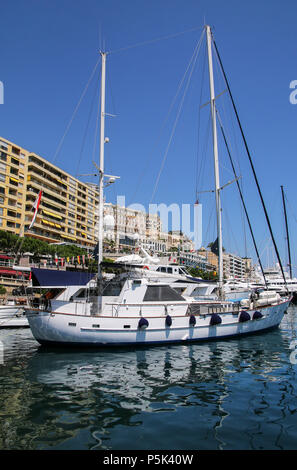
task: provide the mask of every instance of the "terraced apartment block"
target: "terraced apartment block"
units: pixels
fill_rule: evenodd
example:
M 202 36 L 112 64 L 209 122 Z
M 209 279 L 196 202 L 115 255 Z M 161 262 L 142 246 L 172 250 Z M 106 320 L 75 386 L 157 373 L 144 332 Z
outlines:
M 96 186 L 84 183 L 52 164 L 42 157 L 0 137 L 0 229 L 24 236 L 36 237 L 49 243 L 55 243 L 65 241 L 71 242 L 87 248 L 93 248 L 96 244 L 98 220 L 97 216 L 98 192 Z M 32 207 L 40 190 L 43 191 L 40 205 L 34 226 L 29 230 L 29 226 L 33 217 Z

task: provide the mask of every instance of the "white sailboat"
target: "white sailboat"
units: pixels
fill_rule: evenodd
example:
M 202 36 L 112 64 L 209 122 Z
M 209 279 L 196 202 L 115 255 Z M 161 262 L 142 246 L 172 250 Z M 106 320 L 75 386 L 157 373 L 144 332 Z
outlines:
M 101 102 L 100 169 L 99 194 L 99 235 L 98 258 L 98 286 L 96 290 L 89 289 L 78 286 L 74 289 L 70 299 L 61 300 L 61 295 L 52 298 L 50 303 L 41 303 L 37 306 L 25 309 L 33 335 L 39 343 L 46 345 L 97 347 L 104 346 L 140 345 L 180 343 L 227 338 L 262 332 L 278 326 L 289 304 L 289 298 L 282 299 L 277 295 L 271 296 L 265 292 L 261 293 L 256 297 L 246 299 L 242 307 L 237 303 L 221 300 L 196 300 L 194 296 L 182 295 L 174 290 L 168 281 L 155 280 L 135 272 L 120 275 L 105 283 L 101 272 L 103 229 L 103 203 L 104 153 L 105 83 L 106 53 L 102 52 Z M 212 123 L 216 202 L 219 255 L 219 290 L 222 294 L 223 282 L 222 232 L 221 223 L 221 211 L 215 100 L 212 55 L 212 38 L 210 26 L 206 26 L 209 70 L 210 96 Z

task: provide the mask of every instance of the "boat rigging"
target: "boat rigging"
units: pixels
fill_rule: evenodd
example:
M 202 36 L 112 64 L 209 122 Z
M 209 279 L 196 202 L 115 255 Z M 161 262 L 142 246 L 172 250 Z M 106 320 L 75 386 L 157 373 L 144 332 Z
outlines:
M 251 296 L 238 302 L 227 301 L 222 298 L 223 272 L 221 208 L 217 132 L 216 122 L 217 116 L 216 110 L 212 56 L 212 46 L 213 40 L 210 26 L 205 27 L 208 52 L 210 99 L 212 123 L 213 150 L 217 217 L 217 227 L 219 258 L 219 282 L 220 298 L 216 300 L 199 300 L 186 293 L 181 294 L 174 290 L 168 281 L 154 280 L 138 274 L 127 273 L 115 277 L 104 286 L 102 267 L 103 253 L 103 235 L 104 175 L 105 115 L 105 91 L 106 53 L 102 52 L 100 150 L 99 173 L 99 216 L 98 239 L 98 282 L 97 289 L 91 286 L 72 286 L 70 290 L 67 284 L 49 299 L 40 302 L 32 299 L 31 307 L 25 309 L 33 335 L 39 343 L 47 345 L 93 347 L 108 346 L 183 343 L 206 340 L 227 338 L 262 332 L 278 326 L 281 321 L 290 301 L 289 297 L 281 298 L 276 292 L 258 291 Z M 92 294 L 89 293 L 88 287 L 92 289 Z

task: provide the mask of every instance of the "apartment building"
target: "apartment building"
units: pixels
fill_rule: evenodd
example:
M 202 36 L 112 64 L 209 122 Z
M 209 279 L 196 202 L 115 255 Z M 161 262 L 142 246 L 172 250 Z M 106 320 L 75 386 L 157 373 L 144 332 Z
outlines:
M 114 242 L 117 249 L 131 247 L 135 246 L 136 241 L 140 241 L 143 246 L 154 251 L 164 251 L 163 244 L 159 243 L 161 226 L 161 222 L 159 216 L 156 214 L 148 214 L 142 211 L 109 203 L 105 203 L 104 208 L 104 236 L 106 239 Z
M 232 278 L 242 279 L 246 278 L 248 270 L 248 266 L 251 266 L 251 260 L 248 258 L 242 258 L 236 255 L 229 253 L 223 253 L 223 271 L 225 279 L 234 279 Z
M 5 139 L 0 136 L 0 229 L 12 232 L 19 235 L 35 237 L 50 243 L 66 241 L 74 243 L 87 248 L 93 248 L 96 243 L 96 232 L 95 228 L 97 220 L 98 193 L 95 186 L 89 185 L 80 181 L 43 158 Z M 29 226 L 33 217 L 32 207 L 40 190 L 43 190 L 39 210 L 33 227 L 29 231 Z

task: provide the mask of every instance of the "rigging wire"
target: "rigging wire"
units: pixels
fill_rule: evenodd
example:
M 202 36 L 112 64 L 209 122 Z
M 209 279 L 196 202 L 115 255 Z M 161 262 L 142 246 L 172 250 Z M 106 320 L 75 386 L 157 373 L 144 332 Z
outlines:
M 78 176 L 80 161 L 81 163 L 82 155 L 84 150 L 87 134 L 89 127 L 91 116 L 93 112 L 95 101 L 96 95 L 98 90 L 96 86 L 94 88 L 94 93 L 92 99 L 88 117 L 84 134 L 80 151 L 75 175 Z
M 95 159 L 96 148 L 97 142 L 97 138 L 99 126 L 100 116 L 100 97 L 98 100 L 97 111 L 95 127 L 94 139 L 93 143 L 92 160 L 94 163 Z
M 204 178 L 206 159 L 205 157 L 207 153 L 210 146 L 211 122 L 211 113 L 209 113 L 208 119 L 205 131 L 204 140 L 203 138 L 204 143 L 204 147 L 202 150 L 201 154 L 205 156 L 201 159 L 200 167 L 198 171 L 197 182 L 197 188 L 196 192 L 197 198 L 199 193 L 204 192 L 209 192 L 207 191 L 198 191 L 198 187 L 201 186 L 202 188 L 202 182 Z
M 286 232 L 287 248 L 288 254 L 288 264 L 290 272 L 290 277 L 292 280 L 292 267 L 291 258 L 290 243 L 288 226 L 287 213 L 286 209 L 285 196 L 283 188 L 283 186 L 281 186 L 282 198 L 283 202 L 283 206 L 285 221 Z
M 297 223 L 297 218 L 294 213 L 293 211 L 293 207 L 291 206 L 290 202 L 287 197 L 287 195 L 285 195 L 285 198 L 286 202 L 290 209 L 292 216 L 296 223 Z
M 235 104 L 229 85 L 223 66 L 221 60 L 216 44 L 213 37 L 213 43 L 215 47 L 216 52 L 221 68 L 228 90 L 229 94 L 234 110 L 240 130 L 246 150 L 250 164 L 254 177 L 258 191 L 261 201 L 267 223 L 270 233 L 271 237 L 278 260 L 284 281 L 286 288 L 287 286 L 286 279 L 284 273 L 280 257 L 278 250 L 272 230 L 272 229 L 264 201 L 255 170 L 253 163 L 246 140 L 241 124 Z
M 163 122 L 152 149 L 155 149 L 160 141 L 161 135 L 163 131 L 171 113 L 178 96 L 185 80 L 196 52 L 196 50 L 199 45 L 200 41 L 202 42 L 203 32 L 198 43 L 195 47 L 194 51 L 185 71 L 183 76 L 178 85 L 178 87 L 174 97 L 169 107 L 169 109 Z M 139 178 L 139 182 L 137 187 L 136 188 L 132 197 L 131 196 L 131 201 L 133 202 L 138 191 L 142 180 L 144 175 L 146 174 L 148 166 L 151 161 L 152 153 L 153 155 L 154 150 L 152 150 L 147 161 L 147 163 L 144 169 Z
M 293 209 L 287 196 L 287 194 L 284 194 L 286 205 L 288 209 L 289 206 L 290 212 L 290 216 L 291 214 L 293 218 L 296 223 L 297 223 L 297 219 L 294 213 L 293 214 Z M 293 264 L 292 264 L 292 268 L 297 266 L 293 266 Z M 292 260 L 290 261 L 292 262 Z
M 229 212 L 228 214 L 226 207 L 224 210 L 224 215 L 226 222 L 225 227 L 227 227 L 228 234 L 229 240 L 229 246 L 233 245 L 231 244 L 235 245 L 235 253 L 237 254 L 241 253 L 240 252 L 238 244 L 238 237 L 235 237 L 234 233 L 232 229 L 232 224 L 230 223 Z M 233 239 L 233 243 L 231 243 L 232 241 Z
M 195 66 L 200 49 L 203 37 L 203 32 L 202 34 L 191 59 L 192 63 L 192 68 L 189 74 L 188 80 L 187 80 L 180 104 L 175 121 L 174 122 L 170 136 L 169 141 L 166 148 L 161 165 L 157 178 L 152 194 L 151 198 L 150 203 L 153 201 L 159 182 L 162 172 L 167 158 L 168 153 L 176 128 L 181 112 L 183 105 L 189 86 L 191 79 Z
M 207 228 L 205 232 L 205 239 L 215 239 L 215 235 L 214 234 L 216 230 L 215 225 L 215 220 L 214 214 L 215 210 L 215 206 L 216 205 L 212 204 L 209 217 L 208 218 L 208 223 Z M 210 226 L 212 223 L 212 231 Z M 211 230 L 212 232 L 212 237 L 211 234 Z
M 78 110 L 84 97 L 93 78 L 97 68 L 100 61 L 100 57 L 99 57 L 94 67 L 86 85 L 73 112 L 73 113 L 62 137 L 59 143 L 55 153 L 52 160 L 52 163 L 55 163 L 57 157 L 60 151 L 66 136 Z
M 228 120 L 227 115 L 227 107 L 225 103 L 225 99 L 223 97 L 220 101 L 223 114 L 225 118 L 224 121 L 221 116 L 221 122 L 231 122 L 231 128 L 232 132 L 228 134 L 228 131 L 225 127 L 224 130 L 230 151 L 231 154 L 236 156 L 239 154 L 237 144 L 235 133 L 232 116 Z M 240 214 L 242 222 L 243 238 L 244 249 L 245 257 L 248 257 L 247 251 L 248 253 L 247 246 L 247 238 L 246 221 L 245 217 L 244 208 L 242 204 L 240 204 Z M 235 162 L 233 157 L 234 168 L 236 162 L 238 167 L 238 172 L 237 174 L 241 175 L 243 174 L 241 170 L 240 161 L 238 157 Z M 237 180 L 240 187 L 243 195 L 243 178 L 239 178 L 241 179 Z M 232 149 L 231 141 L 231 133 L 233 136 L 235 151 L 233 147 Z M 218 70 L 218 64 L 215 60 L 216 69 Z M 230 107 L 228 107 L 229 113 L 231 112 Z M 223 209 L 226 210 L 226 207 Z
M 207 51 L 206 44 L 205 42 L 204 52 L 204 56 L 202 70 L 202 79 L 200 95 L 198 118 L 197 142 L 197 147 L 196 164 L 195 173 L 196 177 L 195 194 L 195 200 L 198 201 L 198 187 L 199 177 L 202 165 L 203 158 L 201 159 L 200 170 L 199 168 L 199 164 L 198 166 L 200 151 L 199 153 L 200 143 L 200 134 L 201 122 L 200 124 L 201 118 L 201 111 L 202 95 L 204 83 L 205 76 L 206 62 L 206 53 Z
M 200 25 L 199 27 L 192 28 L 184 31 L 165 36 L 162 36 L 154 39 L 141 42 L 137 43 L 136 44 L 124 47 L 114 50 L 109 51 L 108 54 L 114 54 L 120 52 L 121 52 L 134 48 L 155 43 L 160 41 L 169 39 L 177 37 L 184 34 L 202 29 Z
M 246 207 L 241 190 L 236 173 L 236 172 L 232 158 L 226 137 L 225 135 L 223 126 L 219 115 L 218 111 L 217 109 L 217 114 L 221 130 L 223 137 L 227 150 L 231 165 L 233 170 L 240 196 L 246 216 L 250 230 L 254 245 L 254 246 L 259 264 L 264 280 L 266 286 L 267 288 L 267 285 L 263 267 L 262 264 L 259 254 L 257 245 L 255 239 L 250 220 Z

